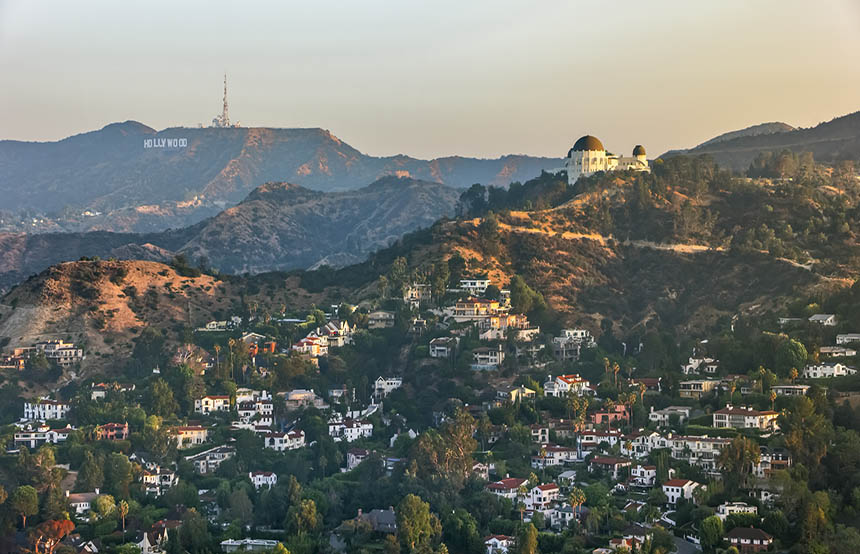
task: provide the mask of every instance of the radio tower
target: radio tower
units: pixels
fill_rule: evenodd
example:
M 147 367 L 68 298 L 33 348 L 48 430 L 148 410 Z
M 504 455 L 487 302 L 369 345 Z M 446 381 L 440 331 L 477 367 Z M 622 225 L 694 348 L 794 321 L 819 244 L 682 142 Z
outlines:
M 227 88 L 227 78 L 225 72 L 224 77 L 224 91 L 222 112 L 223 113 L 213 118 L 212 123 L 212 127 L 226 128 L 232 126 L 229 119 L 228 111 Z
M 224 92 L 223 103 L 222 120 L 223 126 L 228 127 L 230 126 L 228 114 L 227 88 L 227 78 L 225 72 L 224 77 Z

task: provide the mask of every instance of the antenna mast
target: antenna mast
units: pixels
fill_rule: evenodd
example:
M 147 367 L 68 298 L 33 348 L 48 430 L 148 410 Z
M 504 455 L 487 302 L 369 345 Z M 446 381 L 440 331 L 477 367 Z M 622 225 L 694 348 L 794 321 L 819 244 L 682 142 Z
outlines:
M 224 77 L 224 94 L 223 103 L 222 118 L 223 126 L 229 126 L 228 110 L 227 91 L 227 77 L 225 72 Z

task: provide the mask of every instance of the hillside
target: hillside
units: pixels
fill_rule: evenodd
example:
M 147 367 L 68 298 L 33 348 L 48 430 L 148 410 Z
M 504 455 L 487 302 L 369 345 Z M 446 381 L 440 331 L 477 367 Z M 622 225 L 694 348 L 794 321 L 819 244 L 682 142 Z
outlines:
M 456 157 L 422 160 L 406 156 L 375 157 L 366 155 L 323 129 L 227 128 L 172 128 L 158 131 L 140 123 L 129 120 L 55 142 L 0 141 L 0 193 L 4 197 L 3 210 L 8 213 L 29 210 L 57 216 L 45 228 L 70 230 L 155 231 L 192 224 L 242 199 L 262 181 L 288 181 L 319 192 L 356 189 L 387 175 L 400 175 L 462 188 L 476 182 L 506 185 L 512 181 L 524 181 L 539 174 L 542 169 L 558 167 L 561 160 L 512 155 L 492 160 Z M 147 140 L 154 144 L 173 139 L 185 139 L 187 146 L 144 148 Z
M 860 112 L 855 112 L 809 128 L 793 128 L 781 123 L 760 125 L 718 136 L 691 149 L 672 151 L 662 154 L 662 158 L 685 154 L 695 155 L 708 154 L 721 166 L 740 171 L 746 170 L 754 159 L 761 153 L 788 150 L 796 153 L 811 152 L 816 161 L 831 163 L 844 159 L 860 161 Z
M 0 233 L 0 290 L 6 289 L 30 275 L 57 263 L 89 257 L 167 261 L 177 252 L 186 253 L 193 261 L 205 256 L 210 265 L 228 273 L 256 272 L 304 268 L 323 263 L 338 267 L 361 261 L 371 252 L 386 246 L 407 232 L 430 225 L 441 217 L 453 215 L 459 192 L 442 184 L 388 176 L 367 187 L 350 191 L 324 193 L 285 183 L 269 183 L 255 189 L 244 201 L 214 217 L 189 227 L 157 233 L 140 234 L 99 231 L 84 233 L 48 233 L 38 234 Z

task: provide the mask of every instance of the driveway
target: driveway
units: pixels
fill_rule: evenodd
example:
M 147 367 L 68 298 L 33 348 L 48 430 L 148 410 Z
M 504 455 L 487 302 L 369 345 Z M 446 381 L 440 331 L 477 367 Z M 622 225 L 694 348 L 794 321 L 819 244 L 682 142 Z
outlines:
M 677 554 L 697 554 L 701 552 L 698 546 L 681 538 L 677 537 L 673 537 L 676 545 L 676 550 Z

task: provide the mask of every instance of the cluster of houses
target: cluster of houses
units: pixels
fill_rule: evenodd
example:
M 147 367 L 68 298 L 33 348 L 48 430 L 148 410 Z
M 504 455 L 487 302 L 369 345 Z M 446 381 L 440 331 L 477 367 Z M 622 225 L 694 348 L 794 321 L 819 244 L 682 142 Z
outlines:
M 20 371 L 24 369 L 29 358 L 37 354 L 43 354 L 47 360 L 62 368 L 66 368 L 79 363 L 85 358 L 84 350 L 79 346 L 61 339 L 36 342 L 33 346 L 25 347 L 16 347 L 0 356 L 0 369 L 12 369 Z

